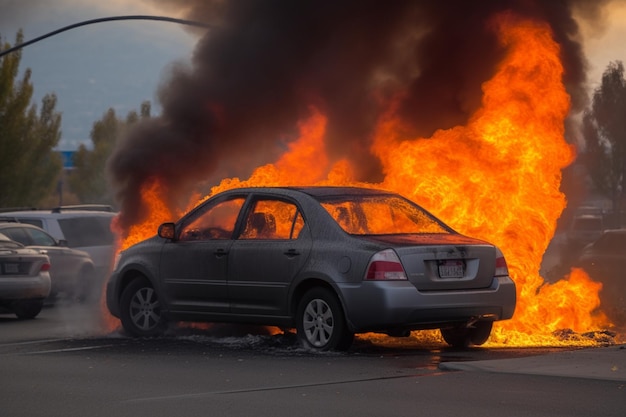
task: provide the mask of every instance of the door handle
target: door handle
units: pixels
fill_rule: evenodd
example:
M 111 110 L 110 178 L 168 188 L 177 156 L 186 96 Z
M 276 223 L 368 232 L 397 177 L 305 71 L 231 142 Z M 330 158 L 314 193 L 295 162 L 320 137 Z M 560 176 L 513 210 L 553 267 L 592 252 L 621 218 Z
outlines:
M 297 250 L 293 249 L 290 249 L 283 253 L 289 258 L 293 258 L 296 256 L 300 255 L 300 254 Z
M 214 255 L 218 258 L 220 258 L 228 254 L 228 252 L 226 250 L 222 249 L 217 249 L 214 253 Z

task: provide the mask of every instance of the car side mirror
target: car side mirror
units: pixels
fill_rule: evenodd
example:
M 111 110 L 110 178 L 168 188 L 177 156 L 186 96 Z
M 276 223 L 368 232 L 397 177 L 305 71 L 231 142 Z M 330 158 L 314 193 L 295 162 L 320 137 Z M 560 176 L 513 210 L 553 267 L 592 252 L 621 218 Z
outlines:
M 175 237 L 175 224 L 173 223 L 167 222 L 169 223 L 164 223 L 159 226 L 158 231 L 158 236 L 162 238 L 169 239 L 173 240 Z
M 59 241 L 58 239 L 58 246 L 63 247 L 69 247 L 68 242 L 68 241 L 64 239 L 60 239 Z

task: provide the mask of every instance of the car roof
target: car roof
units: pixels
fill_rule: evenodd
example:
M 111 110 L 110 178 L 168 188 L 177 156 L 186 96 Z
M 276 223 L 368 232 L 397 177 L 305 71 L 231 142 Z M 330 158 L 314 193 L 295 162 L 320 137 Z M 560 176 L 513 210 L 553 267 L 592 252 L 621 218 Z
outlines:
M 95 216 L 113 217 L 117 214 L 116 212 L 87 210 L 70 210 L 66 211 L 64 210 L 51 209 L 47 210 L 26 210 L 7 212 L 0 212 L 0 219 L 5 218 L 16 218 L 20 217 L 27 218 L 48 218 L 71 217 L 97 217 Z
M 286 188 L 293 189 L 317 197 L 326 197 L 350 195 L 386 195 L 395 194 L 395 193 L 379 189 L 360 187 L 355 187 L 351 186 L 347 187 L 335 186 L 310 186 L 306 187 L 284 187 Z
M 626 234 L 626 228 L 622 228 L 620 229 L 608 229 L 604 230 L 604 233 L 607 234 Z
M 29 223 L 22 223 L 18 222 L 6 221 L 2 219 L 0 219 L 0 230 L 2 229 L 18 227 L 35 229 L 43 231 L 47 234 L 49 233 L 45 231 L 45 230 L 37 226 L 33 225 Z
M 306 194 L 315 197 L 327 197 L 353 195 L 397 195 L 396 193 L 379 189 L 362 187 L 346 186 L 278 186 L 274 187 L 249 187 L 235 188 L 224 191 L 229 193 L 246 192 L 260 192 L 287 191 L 294 191 Z

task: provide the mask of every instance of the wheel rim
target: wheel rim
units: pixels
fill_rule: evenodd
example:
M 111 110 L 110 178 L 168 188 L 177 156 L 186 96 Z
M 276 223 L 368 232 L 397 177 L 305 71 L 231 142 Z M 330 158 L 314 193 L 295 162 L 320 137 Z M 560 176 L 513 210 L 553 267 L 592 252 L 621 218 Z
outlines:
M 332 311 L 328 304 L 324 300 L 316 299 L 309 302 L 304 312 L 303 321 L 303 326 L 306 337 L 309 343 L 316 347 L 323 347 L 329 342 L 334 330 L 334 319 Z
M 133 323 L 136 327 L 144 331 L 149 331 L 156 327 L 159 323 L 161 318 L 160 307 L 156 292 L 152 288 L 144 287 L 135 292 L 131 300 L 130 307 L 130 316 Z

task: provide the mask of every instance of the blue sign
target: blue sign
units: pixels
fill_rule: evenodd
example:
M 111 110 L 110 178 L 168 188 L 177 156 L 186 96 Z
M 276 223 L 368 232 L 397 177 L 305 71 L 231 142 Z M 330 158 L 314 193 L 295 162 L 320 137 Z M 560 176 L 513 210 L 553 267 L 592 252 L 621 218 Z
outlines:
M 59 152 L 62 158 L 63 162 L 63 168 L 65 169 L 69 169 L 74 168 L 74 163 L 73 158 L 76 151 L 61 151 Z

